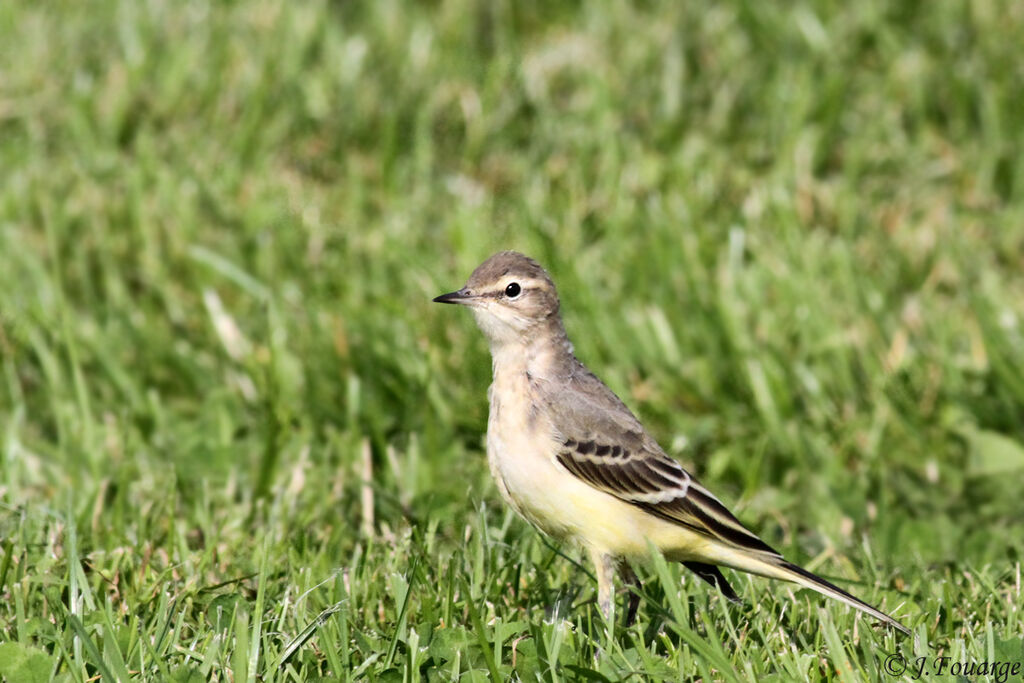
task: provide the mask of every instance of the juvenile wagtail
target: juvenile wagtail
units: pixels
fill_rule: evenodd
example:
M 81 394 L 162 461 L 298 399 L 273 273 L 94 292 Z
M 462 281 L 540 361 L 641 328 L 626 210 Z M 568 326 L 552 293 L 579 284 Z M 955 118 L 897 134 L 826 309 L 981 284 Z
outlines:
M 720 590 L 730 600 L 739 600 L 718 566 L 796 583 L 852 606 L 909 635 L 910 630 L 885 613 L 789 561 L 743 526 L 711 492 L 663 451 L 625 404 L 575 357 L 559 314 L 559 299 L 550 276 L 536 261 L 514 251 L 499 252 L 477 267 L 463 288 L 434 298 L 434 302 L 468 305 L 488 340 L 493 362 L 493 382 L 490 388 L 487 451 L 491 472 L 504 499 L 523 517 L 550 537 L 578 542 L 593 560 L 598 580 L 598 604 L 607 619 L 612 619 L 614 574 L 617 569 L 627 581 L 636 581 L 628 562 L 647 559 L 650 544 Z M 639 597 L 632 594 L 626 623 L 634 619 Z

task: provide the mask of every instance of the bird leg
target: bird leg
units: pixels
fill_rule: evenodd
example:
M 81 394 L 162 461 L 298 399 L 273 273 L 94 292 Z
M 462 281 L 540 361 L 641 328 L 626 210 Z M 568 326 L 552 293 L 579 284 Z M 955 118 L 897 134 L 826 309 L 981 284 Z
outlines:
M 614 558 L 610 555 L 591 548 L 589 552 L 591 559 L 594 564 L 598 585 L 598 605 L 608 624 L 613 623 L 614 607 L 614 578 L 616 570 L 616 563 Z
M 619 574 L 628 591 L 628 599 L 625 626 L 627 628 L 634 624 L 640 601 L 640 597 L 639 590 L 641 586 L 640 580 L 630 565 L 624 559 L 619 566 Z

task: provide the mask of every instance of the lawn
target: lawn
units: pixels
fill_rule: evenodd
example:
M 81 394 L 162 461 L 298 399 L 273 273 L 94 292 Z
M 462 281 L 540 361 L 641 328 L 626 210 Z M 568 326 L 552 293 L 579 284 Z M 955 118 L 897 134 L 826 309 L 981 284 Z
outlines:
M 934 681 L 957 666 L 1024 662 L 1021 574 L 1024 495 L 1024 4 L 1014 0 L 620 3 L 334 1 L 11 0 L 0 3 L 0 679 L 10 681 L 608 680 L 896 680 L 900 661 Z M 731 605 L 679 567 L 651 558 L 637 624 L 606 630 L 595 602 L 596 584 L 577 548 L 554 546 L 504 507 L 490 478 L 484 453 L 490 357 L 468 313 L 429 300 L 459 287 L 479 261 L 506 247 L 532 254 L 552 272 L 577 354 L 637 412 L 659 442 L 783 554 L 896 616 L 915 631 L 908 639 L 810 591 L 726 571 L 745 604 Z

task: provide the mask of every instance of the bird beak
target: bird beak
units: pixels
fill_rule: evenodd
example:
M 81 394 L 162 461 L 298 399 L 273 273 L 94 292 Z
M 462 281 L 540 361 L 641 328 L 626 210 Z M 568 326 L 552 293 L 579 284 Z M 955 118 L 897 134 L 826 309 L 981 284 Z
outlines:
M 467 292 L 466 287 L 457 291 L 446 293 L 434 298 L 432 302 L 451 304 L 468 304 L 475 298 L 471 294 Z

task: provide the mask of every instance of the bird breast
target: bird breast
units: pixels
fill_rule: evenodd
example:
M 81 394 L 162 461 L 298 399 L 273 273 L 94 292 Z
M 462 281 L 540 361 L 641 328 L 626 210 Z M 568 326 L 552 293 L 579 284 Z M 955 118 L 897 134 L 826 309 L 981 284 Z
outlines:
M 562 539 L 573 532 L 564 522 L 564 513 L 557 484 L 564 476 L 554 458 L 557 446 L 549 420 L 544 419 L 531 389 L 531 383 L 526 373 L 508 373 L 496 372 L 489 393 L 489 417 L 487 435 L 487 451 L 491 473 L 504 499 L 524 518 L 546 534 Z

